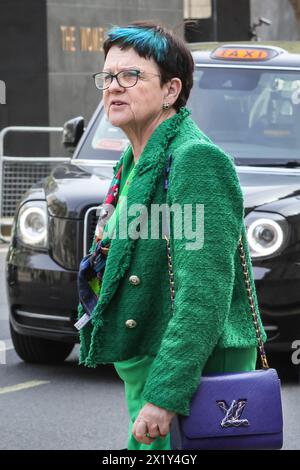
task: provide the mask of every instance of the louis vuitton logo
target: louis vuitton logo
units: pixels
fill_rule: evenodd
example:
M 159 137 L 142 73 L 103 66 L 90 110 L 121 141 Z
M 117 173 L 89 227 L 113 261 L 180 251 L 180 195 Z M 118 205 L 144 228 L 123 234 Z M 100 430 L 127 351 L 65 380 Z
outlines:
M 241 416 L 246 405 L 247 401 L 246 399 L 241 399 L 237 400 L 233 400 L 229 408 L 226 401 L 217 401 L 218 405 L 225 415 L 223 419 L 220 424 L 222 428 L 233 427 L 239 427 L 243 426 L 244 427 L 249 426 L 249 421 L 246 419 L 241 419 Z

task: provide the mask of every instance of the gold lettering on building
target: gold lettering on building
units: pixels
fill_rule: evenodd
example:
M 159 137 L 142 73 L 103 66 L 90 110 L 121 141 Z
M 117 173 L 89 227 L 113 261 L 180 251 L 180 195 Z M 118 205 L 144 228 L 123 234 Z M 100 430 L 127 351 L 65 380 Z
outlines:
M 75 47 L 76 39 L 75 33 L 76 31 L 76 27 L 74 26 L 62 26 L 60 27 L 61 31 L 62 47 L 63 51 L 70 52 L 75 52 L 76 50 L 76 45 Z
M 100 27 L 79 27 L 79 35 L 76 26 L 70 26 L 60 25 L 61 35 L 61 46 L 63 51 L 68 52 L 74 52 L 79 50 L 85 52 L 103 52 L 104 34 L 104 28 Z
M 95 52 L 99 52 L 103 51 L 104 33 L 104 29 L 100 27 L 88 28 L 90 27 L 80 27 L 80 50 L 82 51 Z

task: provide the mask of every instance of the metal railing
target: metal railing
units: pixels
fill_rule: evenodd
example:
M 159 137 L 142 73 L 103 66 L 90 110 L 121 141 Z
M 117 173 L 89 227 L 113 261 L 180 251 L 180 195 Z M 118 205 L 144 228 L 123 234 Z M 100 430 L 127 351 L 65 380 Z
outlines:
M 49 175 L 52 169 L 60 162 L 69 162 L 71 158 L 65 157 L 41 157 L 11 156 L 5 155 L 5 137 L 10 133 L 62 133 L 63 127 L 22 126 L 10 126 L 1 130 L 0 135 L 0 240 L 8 243 L 11 237 L 3 233 L 3 229 L 11 228 L 13 222 L 13 218 L 19 201 L 24 193 L 36 182 L 40 179 Z

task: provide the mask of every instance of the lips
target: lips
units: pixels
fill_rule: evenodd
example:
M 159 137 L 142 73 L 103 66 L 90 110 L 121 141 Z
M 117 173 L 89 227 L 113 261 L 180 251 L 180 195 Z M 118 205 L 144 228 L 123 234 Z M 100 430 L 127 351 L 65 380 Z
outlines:
M 119 100 L 115 100 L 111 102 L 111 106 L 118 106 L 124 105 L 128 104 L 124 102 Z

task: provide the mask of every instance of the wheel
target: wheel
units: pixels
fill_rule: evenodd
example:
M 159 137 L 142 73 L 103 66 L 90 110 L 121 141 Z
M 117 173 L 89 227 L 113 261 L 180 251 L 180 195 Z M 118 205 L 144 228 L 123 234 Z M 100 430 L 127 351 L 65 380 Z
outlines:
M 34 337 L 19 334 L 14 329 L 10 322 L 10 329 L 12 341 L 15 349 L 19 357 L 26 362 L 44 364 L 56 364 L 64 361 L 72 351 L 74 344 L 70 343 L 65 343 L 57 341 Z

